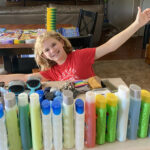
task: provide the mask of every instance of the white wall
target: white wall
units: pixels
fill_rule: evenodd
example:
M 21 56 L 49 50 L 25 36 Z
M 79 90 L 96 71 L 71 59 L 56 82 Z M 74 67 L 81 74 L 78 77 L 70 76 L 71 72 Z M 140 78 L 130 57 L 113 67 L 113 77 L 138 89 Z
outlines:
M 140 4 L 142 9 L 150 8 L 150 0 L 140 0 Z
M 142 10 L 146 8 L 150 7 L 150 0 L 108 0 L 108 17 L 110 24 L 114 25 L 115 27 L 121 31 L 122 30 L 132 23 L 135 20 L 137 12 L 137 7 L 140 6 L 141 6 Z M 141 35 L 139 36 L 143 35 L 144 29 L 144 27 L 140 29 L 135 35 Z
M 0 6 L 2 6 L 0 7 L 5 6 L 5 1 L 7 0 L 0 0 Z
M 109 0 L 108 3 L 108 15 L 109 23 L 113 25 L 119 29 L 121 30 L 128 26 L 133 20 L 134 16 L 133 17 L 134 13 L 134 0 Z

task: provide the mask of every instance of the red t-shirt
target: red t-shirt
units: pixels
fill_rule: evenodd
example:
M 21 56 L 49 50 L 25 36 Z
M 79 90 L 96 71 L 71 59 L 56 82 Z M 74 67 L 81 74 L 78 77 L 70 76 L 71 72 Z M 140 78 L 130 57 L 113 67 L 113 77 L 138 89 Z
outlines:
M 96 48 L 87 48 L 83 49 L 74 51 L 69 54 L 68 55 L 66 61 L 61 65 L 55 65 L 49 69 L 45 71 L 41 71 L 40 74 L 45 78 L 51 81 L 55 81 L 72 80 L 77 80 L 86 79 L 90 77 L 95 76 L 95 74 L 93 70 L 92 65 L 94 63 L 95 53 Z

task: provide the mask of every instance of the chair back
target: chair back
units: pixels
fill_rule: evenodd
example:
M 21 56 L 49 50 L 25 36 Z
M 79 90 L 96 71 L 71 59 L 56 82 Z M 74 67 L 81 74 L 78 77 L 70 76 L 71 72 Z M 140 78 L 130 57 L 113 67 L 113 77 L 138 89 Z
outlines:
M 98 13 L 97 12 L 93 12 L 86 10 L 80 9 L 79 17 L 77 27 L 79 28 L 79 32 L 81 36 L 82 35 L 94 34 L 96 22 L 97 21 L 97 17 Z

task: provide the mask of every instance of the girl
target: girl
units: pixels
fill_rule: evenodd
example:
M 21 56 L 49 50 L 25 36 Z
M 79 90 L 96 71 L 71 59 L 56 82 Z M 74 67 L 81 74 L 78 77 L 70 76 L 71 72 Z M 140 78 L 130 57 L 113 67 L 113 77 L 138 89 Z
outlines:
M 95 75 L 92 68 L 92 63 L 93 65 L 94 61 L 107 54 L 116 50 L 124 43 L 140 28 L 150 21 L 150 8 L 145 9 L 142 13 L 141 8 L 138 7 L 138 12 L 135 20 L 131 25 L 121 32 L 113 37 L 109 41 L 102 45 L 95 48 L 88 48 L 80 50 L 72 51 L 72 47 L 69 41 L 61 35 L 59 33 L 53 32 L 46 32 L 37 37 L 37 41 L 36 39 L 34 54 L 35 52 L 35 59 L 37 63 L 37 64 L 41 70 L 40 72 L 32 74 L 20 74 L 4 75 L 0 75 L 0 81 L 8 82 L 12 80 L 22 80 L 26 81 L 28 77 L 29 76 L 34 75 L 40 77 L 43 81 L 44 79 L 53 81 L 70 80 L 75 80 L 86 79 Z

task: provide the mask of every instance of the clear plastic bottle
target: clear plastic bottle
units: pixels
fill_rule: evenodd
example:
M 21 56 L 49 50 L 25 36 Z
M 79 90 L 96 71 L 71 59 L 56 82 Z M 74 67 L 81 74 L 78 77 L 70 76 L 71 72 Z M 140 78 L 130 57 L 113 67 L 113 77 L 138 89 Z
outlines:
M 103 95 L 99 94 L 97 94 L 96 97 L 96 113 L 97 117 L 96 122 L 96 144 L 104 144 L 105 142 L 105 138 L 106 122 L 106 99 Z
M 141 110 L 139 120 L 138 136 L 138 137 L 143 138 L 147 137 L 148 131 L 147 133 L 148 129 L 149 120 L 150 112 L 150 92 L 146 90 L 141 90 Z
M 42 129 L 41 118 L 41 114 L 39 99 L 39 95 L 36 93 L 32 93 L 30 96 L 30 110 L 31 124 L 32 138 L 33 150 L 41 150 L 43 146 L 42 143 Z
M 52 127 L 51 114 L 50 101 L 48 100 L 43 100 L 41 104 L 42 110 L 42 122 L 43 134 L 43 138 L 44 150 L 51 150 L 53 146 L 52 138 L 53 140 Z
M 76 150 L 83 150 L 84 148 L 84 120 L 85 122 L 84 117 L 84 104 L 83 100 L 79 99 L 77 99 L 75 103 L 75 113 L 76 111 L 75 116 L 75 146 Z
M 131 84 L 129 88 L 130 90 L 130 105 L 129 112 L 128 121 L 127 136 L 128 139 L 135 140 L 137 137 L 137 133 L 139 121 L 140 110 L 141 104 L 141 89 L 138 85 L 134 84 Z
M 5 116 L 3 108 L 3 104 L 1 103 L 0 103 L 0 150 L 8 150 L 8 145 L 7 134 L 5 120 Z
M 106 131 L 106 141 L 109 142 L 114 142 L 116 139 L 116 130 L 117 118 L 117 114 L 118 106 L 117 108 L 118 99 L 116 95 L 112 93 L 107 93 L 106 97 L 107 105 L 107 116 Z
M 129 92 L 129 88 L 123 85 L 120 85 L 118 88 L 118 94 L 117 92 L 118 100 L 118 113 L 117 128 L 117 140 L 121 142 L 125 141 L 126 139 L 127 130 L 128 120 L 129 107 L 130 103 Z
M 26 93 L 22 93 L 18 95 L 18 101 L 19 109 L 19 113 L 20 129 L 21 139 L 23 150 L 30 150 L 32 146 L 31 130 L 30 125 L 29 111 L 28 96 Z
M 5 107 L 6 113 L 6 124 L 8 135 L 9 150 L 20 150 L 21 148 L 21 138 L 19 134 L 19 127 L 17 115 L 17 112 L 18 108 L 17 110 L 16 99 L 15 94 L 11 92 L 4 94 Z
M 75 135 L 74 131 L 75 133 L 74 124 L 74 110 L 73 95 L 72 91 L 68 90 L 64 90 L 63 93 L 63 125 L 64 133 L 63 131 L 64 135 L 64 148 L 73 148 L 75 143 Z
M 62 140 L 63 142 L 63 137 L 62 132 L 63 134 L 62 123 L 62 114 L 61 105 L 61 101 L 57 100 L 56 100 L 52 102 L 53 116 L 52 114 L 53 118 L 52 116 L 53 122 L 53 139 L 54 149 L 57 150 L 61 150 L 63 149 L 63 145 Z
M 96 138 L 96 113 L 95 100 L 95 96 L 94 92 L 88 91 L 87 93 L 86 91 L 85 107 L 85 143 L 86 147 L 90 148 L 95 146 Z

